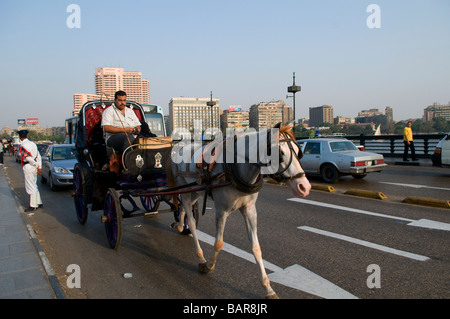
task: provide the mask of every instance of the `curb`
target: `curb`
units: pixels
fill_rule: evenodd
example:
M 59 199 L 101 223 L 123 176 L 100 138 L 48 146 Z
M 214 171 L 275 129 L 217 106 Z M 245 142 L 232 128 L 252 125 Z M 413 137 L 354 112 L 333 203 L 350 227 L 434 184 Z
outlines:
M 381 192 L 369 191 L 365 190 L 353 189 L 349 189 L 343 194 L 350 195 L 364 197 L 370 198 L 383 200 L 387 198 L 388 197 Z
M 450 201 L 434 199 L 429 198 L 413 197 L 408 197 L 404 199 L 403 198 L 402 203 L 413 204 L 435 207 L 444 208 L 450 208 Z
M 336 191 L 334 187 L 327 185 L 321 185 L 315 184 L 311 184 L 311 188 L 314 190 L 318 190 L 328 192 L 334 192 Z
M 450 209 L 450 200 L 441 200 L 429 198 L 413 197 L 407 197 L 401 201 L 402 203 L 419 205 L 433 207 Z M 381 192 L 370 191 L 366 190 L 353 189 L 349 189 L 343 194 L 369 198 L 383 200 L 389 198 Z M 325 185 L 311 184 L 311 189 L 314 190 L 323 191 L 331 193 L 336 191 L 334 187 L 329 185 Z M 280 185 L 276 182 L 265 181 L 270 184 L 275 184 Z

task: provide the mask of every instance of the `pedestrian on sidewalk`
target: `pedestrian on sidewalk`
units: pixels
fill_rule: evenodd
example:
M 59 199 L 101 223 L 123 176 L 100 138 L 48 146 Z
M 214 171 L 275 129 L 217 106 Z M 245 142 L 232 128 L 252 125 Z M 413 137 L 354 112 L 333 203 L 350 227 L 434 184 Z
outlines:
M 411 127 L 413 122 L 409 121 L 408 121 L 406 126 L 404 129 L 403 137 L 404 147 L 403 161 L 408 161 L 407 156 L 408 158 L 408 148 L 411 152 L 411 155 L 412 161 L 416 161 L 415 149 L 413 139 L 413 133 Z
M 20 146 L 21 161 L 24 173 L 25 181 L 25 187 L 26 191 L 30 196 L 30 207 L 24 210 L 25 212 L 34 211 L 41 207 L 42 203 L 39 191 L 37 184 L 37 175 L 41 175 L 42 161 L 36 144 L 28 139 L 28 130 L 20 130 L 19 133 L 19 137 L 22 142 Z

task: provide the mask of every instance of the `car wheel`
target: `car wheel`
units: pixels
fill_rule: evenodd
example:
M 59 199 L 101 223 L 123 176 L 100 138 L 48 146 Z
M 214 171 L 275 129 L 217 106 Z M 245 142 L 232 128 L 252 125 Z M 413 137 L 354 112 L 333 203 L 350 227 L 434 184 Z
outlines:
M 47 183 L 47 179 L 45 177 L 44 178 L 42 174 L 41 177 L 41 182 L 42 184 L 46 184 Z
M 336 182 L 339 178 L 340 177 L 339 172 L 335 166 L 331 164 L 326 164 L 322 166 L 321 171 L 321 176 L 324 181 L 328 183 L 332 183 Z
M 50 186 L 49 184 L 51 190 L 54 191 L 57 189 L 54 183 L 53 178 L 51 174 L 49 174 L 49 182 Z

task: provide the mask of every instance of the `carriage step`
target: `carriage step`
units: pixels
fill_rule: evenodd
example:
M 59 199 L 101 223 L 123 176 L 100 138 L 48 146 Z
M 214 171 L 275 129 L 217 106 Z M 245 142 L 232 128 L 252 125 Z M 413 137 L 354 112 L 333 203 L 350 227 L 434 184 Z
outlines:
M 144 217 L 154 217 L 158 215 L 160 213 L 157 211 L 153 212 L 150 212 L 144 213 Z

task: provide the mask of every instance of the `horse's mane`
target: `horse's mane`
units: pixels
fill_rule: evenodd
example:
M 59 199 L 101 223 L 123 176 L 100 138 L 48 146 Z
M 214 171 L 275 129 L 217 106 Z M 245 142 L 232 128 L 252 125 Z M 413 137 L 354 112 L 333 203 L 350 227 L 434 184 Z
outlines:
M 279 131 L 280 134 L 284 133 L 289 135 L 289 137 L 293 139 L 295 142 L 295 137 L 292 131 L 292 126 L 290 125 L 282 125 L 279 130 Z

